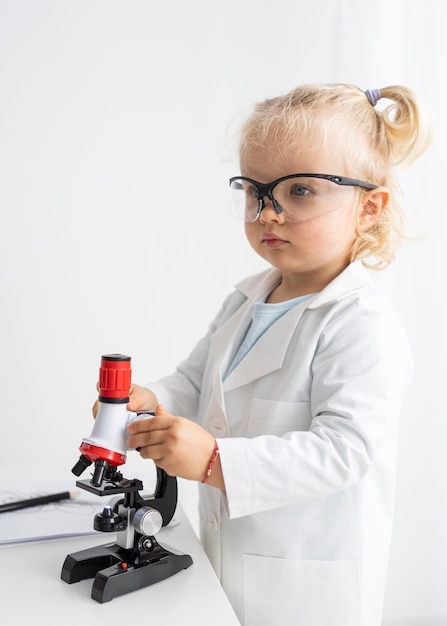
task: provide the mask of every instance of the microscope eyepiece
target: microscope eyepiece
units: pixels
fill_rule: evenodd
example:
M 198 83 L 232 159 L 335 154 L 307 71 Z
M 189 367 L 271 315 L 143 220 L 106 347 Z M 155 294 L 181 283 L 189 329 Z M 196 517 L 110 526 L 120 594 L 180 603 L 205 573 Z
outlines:
M 131 383 L 131 369 L 130 365 L 131 357 L 119 354 L 102 355 L 99 373 L 99 401 L 107 403 L 123 403 L 127 404 L 129 400 L 129 394 Z

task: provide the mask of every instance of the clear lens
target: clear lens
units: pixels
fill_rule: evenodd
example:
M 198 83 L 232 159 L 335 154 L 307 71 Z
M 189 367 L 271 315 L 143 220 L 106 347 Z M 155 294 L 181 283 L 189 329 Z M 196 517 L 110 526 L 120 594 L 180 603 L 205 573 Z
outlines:
M 355 192 L 355 187 L 338 185 L 330 180 L 302 176 L 298 176 L 281 181 L 274 186 L 272 192 L 278 208 L 287 220 L 291 222 L 301 222 L 309 220 L 342 207 L 353 199 Z M 237 179 L 231 183 L 232 203 L 237 216 L 247 222 L 252 222 L 256 220 L 262 199 L 258 198 L 257 188 L 249 181 Z M 264 196 L 264 203 L 266 208 L 273 209 L 268 196 Z
M 246 222 L 253 222 L 256 220 L 260 203 L 257 195 L 257 191 L 251 182 L 245 180 L 237 179 L 230 184 L 232 205 L 233 211 L 238 218 Z

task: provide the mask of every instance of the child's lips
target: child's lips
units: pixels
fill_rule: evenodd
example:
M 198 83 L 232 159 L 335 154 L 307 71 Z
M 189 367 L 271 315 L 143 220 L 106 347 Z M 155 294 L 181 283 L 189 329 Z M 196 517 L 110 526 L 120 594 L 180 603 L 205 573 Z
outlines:
M 279 237 L 273 233 L 265 233 L 262 237 L 262 241 L 267 247 L 272 248 L 278 248 L 285 244 L 287 242 Z

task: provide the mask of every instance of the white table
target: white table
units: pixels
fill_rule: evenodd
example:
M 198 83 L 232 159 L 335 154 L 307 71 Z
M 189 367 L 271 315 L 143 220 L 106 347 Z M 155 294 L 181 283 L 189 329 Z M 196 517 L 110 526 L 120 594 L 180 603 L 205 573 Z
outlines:
M 81 626 L 85 624 L 121 624 L 138 622 L 168 626 L 178 624 L 185 626 L 240 626 L 237 619 L 203 550 L 184 513 L 178 508 L 175 515 L 176 525 L 162 529 L 157 535 L 157 540 L 166 546 L 191 555 L 194 565 L 169 578 L 140 590 L 118 597 L 106 603 L 99 603 L 91 598 L 92 579 L 69 584 L 61 580 L 60 575 L 66 555 L 90 547 L 113 542 L 116 535 L 107 533 L 89 536 L 54 539 L 45 542 L 6 546 L 0 548 L 0 602 L 2 623 L 35 624 L 50 626 Z

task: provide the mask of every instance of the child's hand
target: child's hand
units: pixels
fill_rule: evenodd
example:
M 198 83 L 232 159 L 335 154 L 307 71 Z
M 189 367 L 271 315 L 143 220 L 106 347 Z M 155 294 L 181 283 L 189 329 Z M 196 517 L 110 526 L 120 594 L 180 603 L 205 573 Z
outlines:
M 146 388 L 136 385 L 132 385 L 129 396 L 129 402 L 127 405 L 127 410 L 134 412 L 155 411 L 158 404 L 157 398 L 153 392 Z
M 153 411 L 157 407 L 158 401 L 154 393 L 148 389 L 137 385 L 132 385 L 129 396 L 129 402 L 127 405 L 127 410 L 134 412 L 138 412 Z M 96 417 L 99 407 L 99 401 L 96 401 L 92 408 L 93 416 Z
M 215 443 L 213 436 L 197 424 L 185 418 L 171 415 L 160 405 L 156 409 L 155 417 L 131 422 L 128 426 L 129 437 L 127 441 L 128 448 L 138 448 L 142 457 L 154 460 L 157 466 L 166 471 L 169 475 L 197 481 L 202 481 L 207 470 L 210 459 L 213 454 Z M 214 484 L 215 480 L 208 480 L 209 484 Z M 217 471 L 213 477 L 217 479 Z M 217 484 L 213 486 L 221 486 Z

